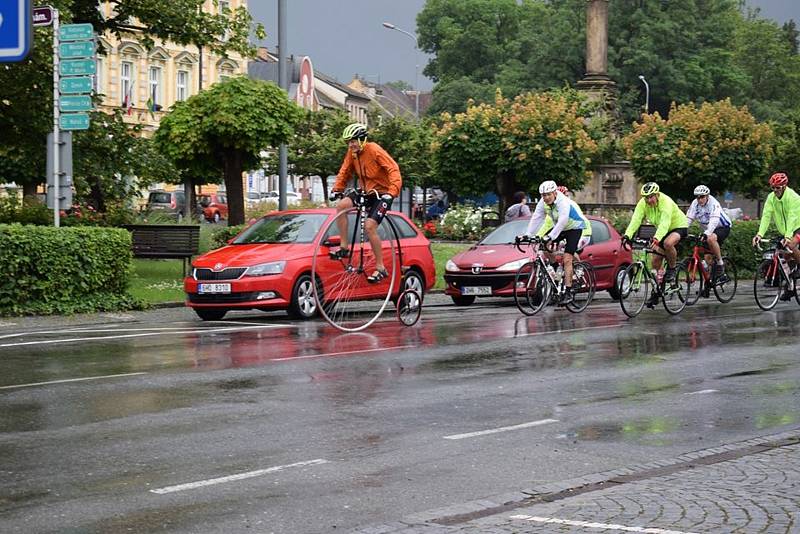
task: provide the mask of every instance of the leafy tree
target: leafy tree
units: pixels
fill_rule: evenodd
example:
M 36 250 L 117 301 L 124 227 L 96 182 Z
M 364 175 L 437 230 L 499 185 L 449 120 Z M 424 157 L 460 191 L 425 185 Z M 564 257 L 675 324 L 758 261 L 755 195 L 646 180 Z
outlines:
M 445 112 L 453 114 L 466 112 L 469 101 L 480 103 L 488 103 L 493 101 L 495 90 L 494 85 L 486 83 L 478 83 L 465 76 L 454 80 L 436 84 L 433 89 L 432 102 L 426 111 L 427 115 L 433 117 Z
M 790 50 L 793 55 L 797 55 L 799 51 L 798 46 L 798 42 L 800 38 L 800 31 L 798 31 L 796 23 L 793 18 L 789 20 L 782 25 L 782 30 L 789 44 Z
M 746 108 L 734 106 L 729 100 L 712 103 L 705 103 L 698 107 L 693 104 L 673 106 L 667 121 L 657 112 L 643 116 L 641 122 L 634 125 L 634 129 L 623 141 L 634 171 L 639 180 L 658 182 L 662 190 L 676 198 L 689 199 L 696 184 L 703 183 L 716 193 L 731 190 L 752 196 L 763 187 L 763 179 L 773 152 L 773 131 L 767 124 L 758 124 Z
M 244 77 L 237 77 L 215 84 L 208 89 L 178 104 L 163 118 L 155 135 L 155 140 L 161 148 L 179 168 L 192 169 L 222 168 L 229 202 L 229 224 L 235 225 L 244 223 L 244 202 L 242 172 L 259 164 L 261 151 L 289 141 L 296 124 L 302 119 L 302 109 L 288 99 L 287 94 L 273 83 L 254 80 Z

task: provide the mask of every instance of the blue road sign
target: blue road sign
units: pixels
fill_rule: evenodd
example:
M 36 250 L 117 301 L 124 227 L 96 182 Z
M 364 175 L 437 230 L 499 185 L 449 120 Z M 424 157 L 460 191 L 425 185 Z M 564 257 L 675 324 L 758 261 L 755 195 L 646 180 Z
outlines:
M 29 54 L 32 43 L 32 7 L 31 0 L 7 0 L 0 3 L 0 62 L 20 62 Z

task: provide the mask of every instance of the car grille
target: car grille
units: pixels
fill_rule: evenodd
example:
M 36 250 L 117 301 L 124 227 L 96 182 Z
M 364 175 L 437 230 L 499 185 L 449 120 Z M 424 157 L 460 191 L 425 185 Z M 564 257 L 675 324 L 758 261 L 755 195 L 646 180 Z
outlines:
M 510 272 L 508 273 L 482 273 L 478 275 L 466 274 L 463 275 L 446 273 L 444 277 L 447 283 L 456 287 L 469 286 L 489 286 L 494 290 L 501 289 L 513 283 L 516 273 Z
M 223 280 L 235 280 L 241 277 L 247 269 L 245 268 L 228 268 L 221 271 L 216 271 L 206 268 L 196 268 L 194 271 L 194 276 L 196 280 L 210 280 L 214 281 Z
M 240 293 L 218 294 L 208 294 L 188 293 L 188 298 L 191 303 L 206 304 L 225 304 L 238 303 L 257 300 L 258 292 L 238 292 Z

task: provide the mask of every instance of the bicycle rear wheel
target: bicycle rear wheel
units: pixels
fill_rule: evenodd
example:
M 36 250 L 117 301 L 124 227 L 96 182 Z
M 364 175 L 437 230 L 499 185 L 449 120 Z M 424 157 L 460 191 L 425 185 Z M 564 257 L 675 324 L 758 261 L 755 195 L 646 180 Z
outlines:
M 565 306 L 568 310 L 574 313 L 579 313 L 586 309 L 591 302 L 594 296 L 596 283 L 594 269 L 588 262 L 576 262 L 573 266 L 574 273 L 573 278 L 573 290 L 575 291 L 574 300 Z
M 641 262 L 634 262 L 627 267 L 617 281 L 618 283 L 617 291 L 620 296 L 620 304 L 623 311 L 627 316 L 632 318 L 637 316 L 641 312 L 651 293 L 655 289 L 653 285 L 652 279 L 645 265 Z
M 723 257 L 724 268 L 724 272 L 728 279 L 728 280 L 722 283 L 715 282 L 713 288 L 714 293 L 718 301 L 722 303 L 728 303 L 734 298 L 738 285 L 738 280 L 736 266 L 734 262 L 728 257 Z
M 415 289 L 407 289 L 401 293 L 397 300 L 397 317 L 400 322 L 407 326 L 413 326 L 420 318 L 422 306 L 422 297 Z
M 754 296 L 757 304 L 762 310 L 767 311 L 773 308 L 777 303 L 780 296 L 783 283 L 780 267 L 772 260 L 764 260 L 760 265 L 754 276 Z
M 662 282 L 661 288 L 662 294 L 662 300 L 664 307 L 670 314 L 675 315 L 681 312 L 687 304 L 689 293 L 691 289 L 691 285 L 688 272 L 682 264 L 676 264 L 675 280 L 671 283 Z
M 325 225 L 320 233 L 320 238 L 315 247 L 312 263 L 312 276 L 314 280 L 314 297 L 321 315 L 331 325 L 343 331 L 353 332 L 363 330 L 376 321 L 400 286 L 401 271 L 398 259 L 399 243 L 396 230 L 386 217 L 378 230 L 382 240 L 381 254 L 386 275 L 383 279 L 375 283 L 370 283 L 367 278 L 375 272 L 377 263 L 361 220 L 361 213 L 357 207 L 340 212 Z M 337 259 L 330 258 L 330 253 L 336 250 L 335 237 L 340 236 L 339 225 L 344 220 L 346 225 L 350 252 L 348 257 Z

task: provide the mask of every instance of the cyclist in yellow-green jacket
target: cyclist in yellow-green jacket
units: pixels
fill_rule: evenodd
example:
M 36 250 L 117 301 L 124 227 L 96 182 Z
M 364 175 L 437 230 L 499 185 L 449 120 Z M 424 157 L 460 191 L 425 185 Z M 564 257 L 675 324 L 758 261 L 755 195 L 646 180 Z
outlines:
M 688 236 L 688 221 L 686 215 L 669 196 L 660 192 L 658 184 L 654 182 L 648 182 L 643 185 L 640 192 L 642 197 L 637 204 L 630 222 L 623 236 L 623 244 L 631 239 L 638 230 L 644 217 L 657 228 L 651 244 L 653 249 L 664 254 L 668 264 L 664 277 L 665 283 L 672 283 L 675 279 L 677 252 L 676 247 L 680 240 Z M 660 269 L 663 257 L 653 254 L 652 263 L 653 269 Z M 659 296 L 653 292 L 656 300 Z
M 785 173 L 779 172 L 771 176 L 769 182 L 772 191 L 766 199 L 758 231 L 752 242 L 754 247 L 758 245 L 772 222 L 783 237 L 783 242 L 792 252 L 796 264 L 800 265 L 800 214 L 800 195 L 788 186 L 788 177 Z M 800 278 L 800 269 L 796 268 L 792 271 L 792 278 Z

